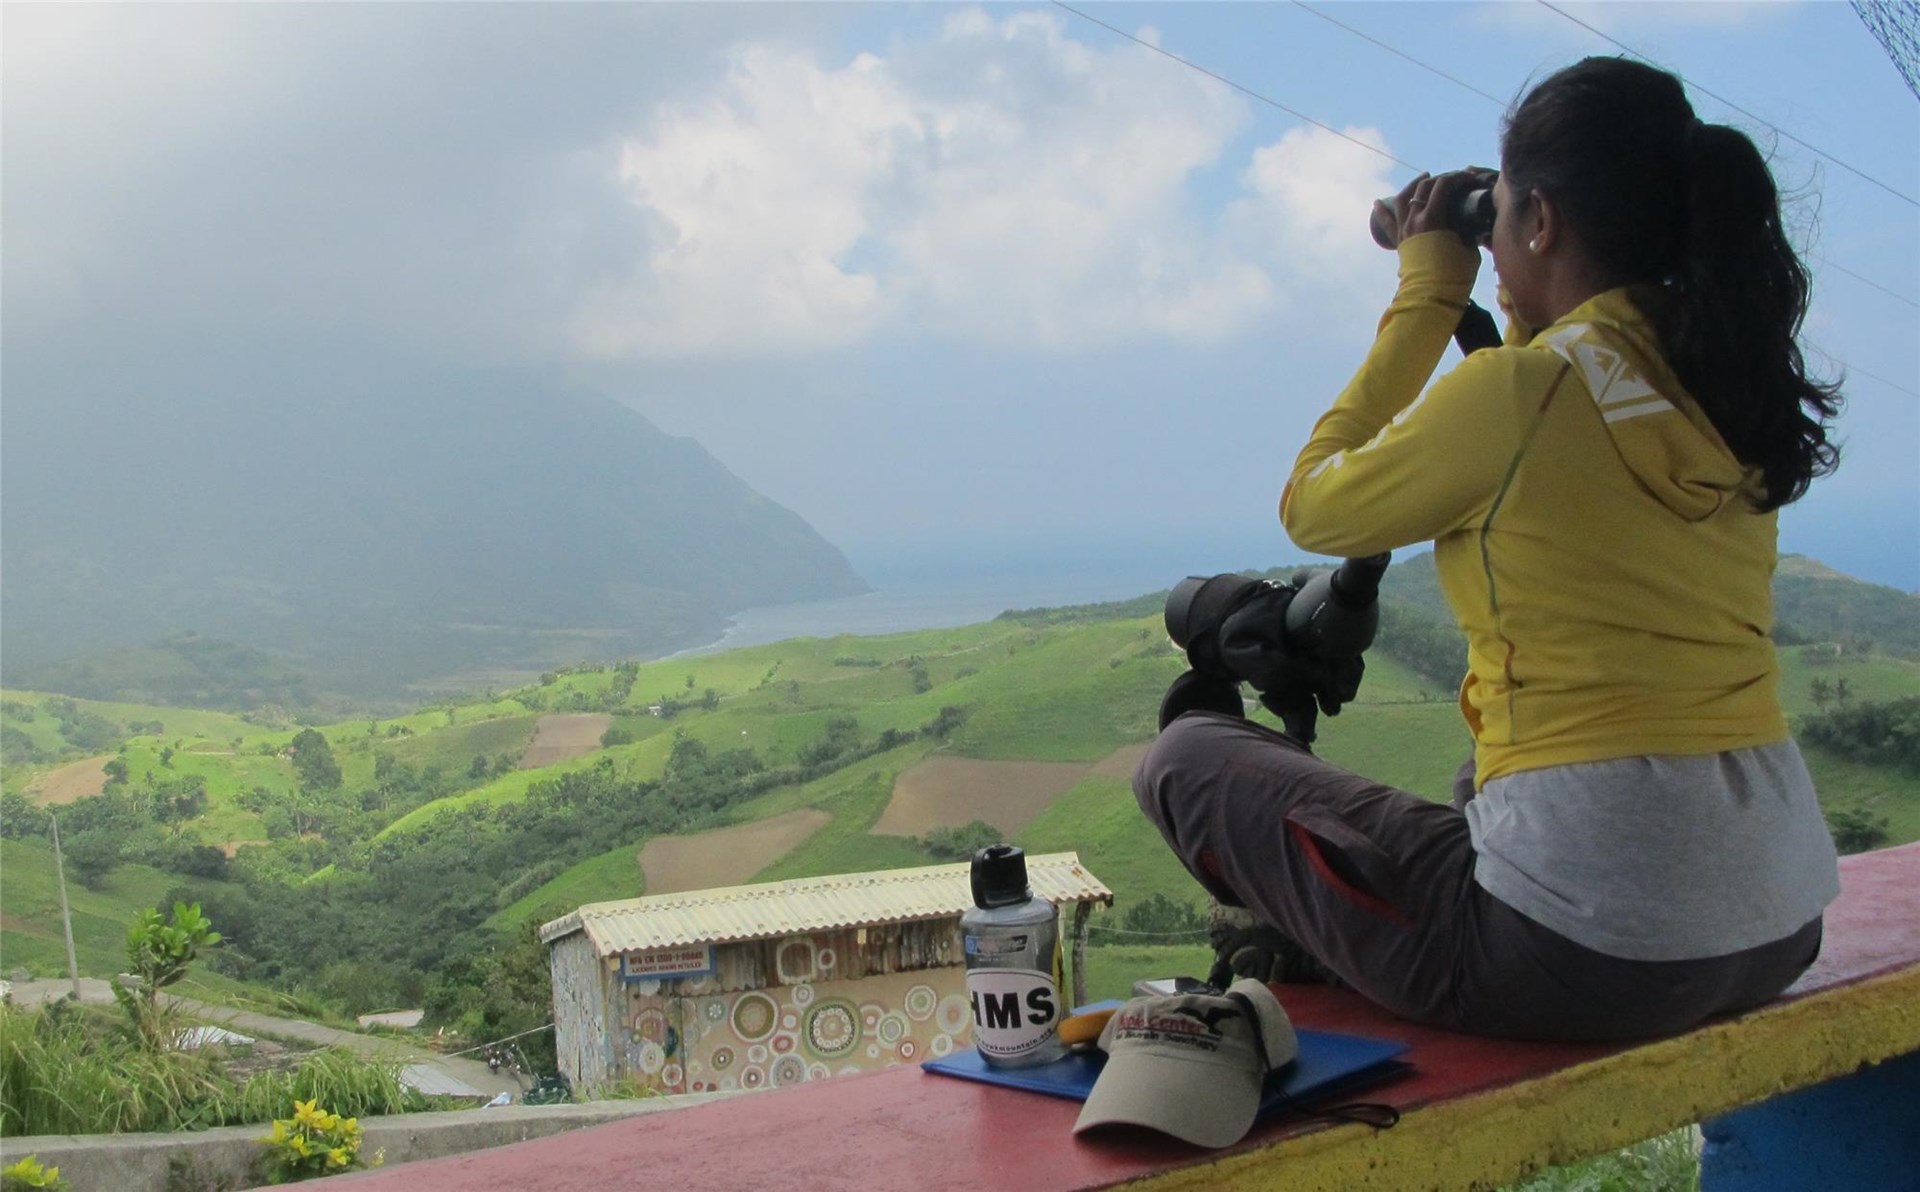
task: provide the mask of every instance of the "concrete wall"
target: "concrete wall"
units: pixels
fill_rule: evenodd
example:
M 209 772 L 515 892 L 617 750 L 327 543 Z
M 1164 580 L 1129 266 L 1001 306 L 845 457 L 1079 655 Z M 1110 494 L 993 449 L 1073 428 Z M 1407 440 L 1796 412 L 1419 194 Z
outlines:
M 266 1124 L 190 1132 L 81 1136 L 31 1136 L 0 1139 L 0 1154 L 8 1164 L 29 1153 L 59 1170 L 75 1192 L 225 1192 L 254 1187 L 264 1179 L 262 1139 L 270 1132 Z M 363 1118 L 363 1156 L 385 1149 L 384 1166 L 469 1152 L 702 1102 L 724 1094 L 539 1106 L 517 1106 Z

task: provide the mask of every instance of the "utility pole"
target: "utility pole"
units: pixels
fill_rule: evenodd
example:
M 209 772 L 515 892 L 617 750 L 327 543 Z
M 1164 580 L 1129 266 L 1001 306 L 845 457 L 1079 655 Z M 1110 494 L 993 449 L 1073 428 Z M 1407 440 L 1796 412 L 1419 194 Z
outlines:
M 77 1004 L 81 999 L 81 989 L 74 943 L 70 911 L 64 877 L 63 861 L 58 831 L 57 817 L 49 813 L 56 868 L 69 973 L 72 984 L 72 997 Z

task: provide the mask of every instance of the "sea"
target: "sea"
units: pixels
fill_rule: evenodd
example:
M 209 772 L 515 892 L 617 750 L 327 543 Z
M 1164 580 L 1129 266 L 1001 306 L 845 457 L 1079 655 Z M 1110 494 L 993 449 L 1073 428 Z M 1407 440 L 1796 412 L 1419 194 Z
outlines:
M 737 614 L 721 637 L 673 656 L 692 656 L 775 642 L 797 637 L 870 636 L 980 623 L 1009 610 L 1124 600 L 1173 587 L 1186 573 L 1136 561 L 1047 568 L 1011 567 L 985 571 L 976 569 L 962 578 L 909 566 L 862 565 L 856 564 L 875 589 L 859 596 L 750 609 Z

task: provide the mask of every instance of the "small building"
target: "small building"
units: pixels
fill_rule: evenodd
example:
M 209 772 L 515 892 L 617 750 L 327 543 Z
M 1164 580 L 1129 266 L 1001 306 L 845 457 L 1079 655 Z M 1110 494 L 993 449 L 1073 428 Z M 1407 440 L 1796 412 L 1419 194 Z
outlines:
M 970 1045 L 971 1013 L 965 990 L 959 917 L 972 906 L 969 864 L 963 863 L 792 880 L 589 904 L 539 929 L 549 954 L 559 1067 L 576 1088 L 590 1088 L 623 1078 L 665 1094 L 750 1089 L 913 1063 Z M 1111 905 L 1113 894 L 1069 852 L 1027 857 L 1030 886 L 1062 910 L 1062 947 L 1072 948 L 1075 1002 L 1085 1001 L 1081 969 L 1087 916 L 1094 904 Z

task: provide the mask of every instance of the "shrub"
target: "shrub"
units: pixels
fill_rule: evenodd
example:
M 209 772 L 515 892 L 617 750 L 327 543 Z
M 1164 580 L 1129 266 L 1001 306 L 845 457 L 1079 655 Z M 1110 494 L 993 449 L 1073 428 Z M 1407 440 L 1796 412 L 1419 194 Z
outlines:
M 45 1189 L 65 1192 L 70 1186 L 69 1182 L 60 1177 L 58 1167 L 43 1166 L 34 1155 L 28 1155 L 0 1171 L 0 1192 L 25 1192 L 36 1189 Z
M 1852 807 L 1829 810 L 1825 815 L 1837 851 L 1845 855 L 1874 850 L 1887 842 L 1891 820 L 1885 816 L 1875 816 L 1864 807 Z
M 294 1117 L 274 1120 L 271 1134 L 260 1142 L 269 1149 L 267 1162 L 269 1182 L 273 1184 L 289 1183 L 379 1165 L 382 1155 L 377 1151 L 371 1163 L 363 1163 L 358 1156 L 362 1145 L 361 1130 L 357 1119 L 320 1109 L 316 1099 L 294 1102 Z

